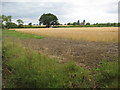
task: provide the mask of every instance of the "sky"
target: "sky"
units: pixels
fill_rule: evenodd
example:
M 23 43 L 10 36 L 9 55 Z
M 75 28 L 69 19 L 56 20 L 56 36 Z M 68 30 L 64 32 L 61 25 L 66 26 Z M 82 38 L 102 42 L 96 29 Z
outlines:
M 2 7 L 2 14 L 7 15 L 11 15 L 12 17 L 12 21 L 15 22 L 16 22 L 17 19 L 21 19 L 23 20 L 25 24 L 27 24 L 31 22 L 34 24 L 38 24 L 39 22 L 38 20 L 43 13 L 51 13 L 57 16 L 59 20 L 59 22 L 63 24 L 71 22 L 77 22 L 79 19 L 81 23 L 84 20 L 86 20 L 86 22 L 90 22 L 91 24 L 98 23 L 105 23 L 112 22 L 110 23 L 118 22 L 118 4 L 119 0 L 2 0 L 0 4 L 0 7 Z

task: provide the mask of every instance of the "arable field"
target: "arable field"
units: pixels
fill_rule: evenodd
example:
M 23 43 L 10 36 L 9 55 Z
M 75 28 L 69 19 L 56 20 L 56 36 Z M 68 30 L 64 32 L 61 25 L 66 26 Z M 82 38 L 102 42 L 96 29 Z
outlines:
M 91 27 L 87 28 L 86 27 L 82 28 L 46 28 L 22 29 L 13 29 L 19 32 L 27 33 L 32 34 L 44 36 L 46 38 L 40 39 L 26 39 L 22 40 L 22 43 L 27 47 L 33 48 L 35 50 L 41 53 L 43 53 L 51 57 L 53 57 L 59 59 L 59 62 L 62 63 L 67 62 L 65 61 L 71 60 L 75 61 L 78 65 L 90 68 L 94 67 L 104 59 L 114 60 L 114 58 L 118 56 L 118 46 L 117 42 L 118 38 L 118 28 L 116 27 Z
M 118 40 L 118 27 L 86 27 L 88 28 L 84 27 L 82 28 L 36 28 L 32 29 L 34 28 L 29 29 L 31 28 L 19 29 L 14 29 L 14 30 L 22 32 L 34 34 L 39 35 L 50 37 L 60 38 L 74 40 L 85 40 L 89 41 L 104 42 L 117 42 Z
M 54 28 L 24 29 L 3 30 L 3 57 L 2 55 L 3 61 L 3 87 L 6 88 L 117 88 L 118 86 L 117 78 L 118 74 L 118 42 L 117 44 L 118 36 L 118 32 L 117 28 L 107 28 L 103 27 L 105 28 Z M 12 31 L 15 30 L 17 31 Z

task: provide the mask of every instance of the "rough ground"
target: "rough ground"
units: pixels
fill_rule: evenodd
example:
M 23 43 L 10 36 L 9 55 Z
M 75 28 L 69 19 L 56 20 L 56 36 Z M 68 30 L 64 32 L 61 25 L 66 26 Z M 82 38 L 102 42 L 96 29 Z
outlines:
M 59 63 L 63 63 L 69 60 L 74 60 L 76 63 L 77 64 L 84 67 L 89 68 L 94 67 L 104 59 L 114 60 L 114 58 L 118 56 L 118 45 L 117 43 L 113 43 L 97 42 L 81 41 L 68 40 L 62 39 L 49 38 L 46 38 L 42 39 L 23 39 L 22 42 L 25 46 L 32 48 L 35 50 L 36 50 L 41 53 L 43 53 L 51 57 L 57 58 Z

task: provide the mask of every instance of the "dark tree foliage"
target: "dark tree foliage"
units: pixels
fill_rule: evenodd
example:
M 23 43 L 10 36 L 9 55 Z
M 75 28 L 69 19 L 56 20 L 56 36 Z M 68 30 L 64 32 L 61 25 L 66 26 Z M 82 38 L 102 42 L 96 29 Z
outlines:
M 77 24 L 80 25 L 80 21 L 78 19 Z
M 83 20 L 83 25 L 85 25 L 85 20 Z
M 23 24 L 24 24 L 23 20 L 19 19 L 17 21 L 18 25 Z
M 6 23 L 11 22 L 11 20 L 12 16 L 7 16 L 3 15 L 1 16 L 0 17 L 0 22 L 2 23 Z
M 77 22 L 73 22 L 73 25 L 78 25 L 78 23 Z
M 7 22 L 5 27 L 9 29 L 10 28 L 17 28 L 18 27 L 17 24 L 16 24 L 12 22 Z
M 18 26 L 18 28 L 23 28 L 24 27 L 23 23 L 24 24 L 23 20 L 19 19 L 17 20 Z
M 31 27 L 32 25 L 32 23 L 27 24 Z
M 90 25 L 89 21 L 87 24 L 86 22 L 86 25 Z
M 10 26 L 10 24 L 12 20 L 11 21 L 12 16 L 8 16 L 2 15 L 0 17 L 0 25 L 1 23 L 0 28 L 9 28 Z
M 19 24 L 18 27 L 19 28 L 24 28 L 24 25 L 23 24 Z
M 83 20 L 83 23 L 85 23 L 85 20 Z
M 73 25 L 73 23 L 67 23 L 67 25 Z
M 47 26 L 45 27 L 49 27 L 48 28 L 52 25 L 57 25 L 58 23 L 58 18 L 54 15 L 50 13 L 46 14 L 44 14 L 40 17 L 39 22 L 40 26 L 42 24 Z
M 120 23 L 118 23 L 118 27 L 120 27 Z

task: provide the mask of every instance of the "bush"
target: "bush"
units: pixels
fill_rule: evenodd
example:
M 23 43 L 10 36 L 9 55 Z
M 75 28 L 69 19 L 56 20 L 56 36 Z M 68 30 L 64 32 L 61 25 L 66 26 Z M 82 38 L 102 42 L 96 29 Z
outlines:
M 7 22 L 5 26 L 5 27 L 9 29 L 10 28 L 17 28 L 18 27 L 17 24 L 11 22 Z
M 24 28 L 24 25 L 23 24 L 19 24 L 18 27 L 19 28 Z
M 114 88 L 118 87 L 118 60 L 117 58 L 114 62 L 106 61 L 108 60 L 103 60 L 103 61 L 99 66 L 96 70 L 95 68 L 95 74 L 96 72 L 95 77 L 96 81 L 95 79 L 97 85 L 99 85 L 99 87 L 108 88 Z
M 84 68 L 78 66 L 73 62 L 69 62 L 65 64 L 63 69 L 61 70 L 63 70 L 63 74 L 65 77 L 65 83 L 64 87 L 67 88 L 90 88 L 91 86 L 91 77 L 90 73 L 92 73 L 90 71 Z

